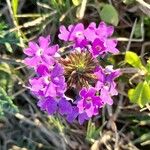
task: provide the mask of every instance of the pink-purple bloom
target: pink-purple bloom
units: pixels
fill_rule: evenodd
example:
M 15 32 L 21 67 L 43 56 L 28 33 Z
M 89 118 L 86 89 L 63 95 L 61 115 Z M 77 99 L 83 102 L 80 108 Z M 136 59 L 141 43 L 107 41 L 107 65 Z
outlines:
M 106 49 L 104 45 L 104 42 L 97 38 L 93 41 L 92 46 L 92 48 L 91 48 L 93 56 L 96 56 L 104 54 Z
M 114 104 L 113 103 L 113 101 L 111 97 L 118 94 L 117 90 L 116 89 L 116 84 L 114 80 L 121 75 L 120 71 L 119 69 L 115 70 L 111 67 L 113 66 L 107 66 L 105 69 L 101 68 L 98 69 L 96 73 L 95 71 L 96 77 L 97 75 L 98 80 L 95 87 L 96 87 L 97 90 L 100 91 L 100 95 L 101 99 L 105 100 L 104 103 L 106 103 L 110 105 Z
M 34 42 L 29 42 L 28 49 L 27 47 L 24 51 L 24 53 L 29 57 L 25 58 L 24 63 L 30 67 L 35 67 L 39 64 L 45 64 L 49 63 L 54 64 L 55 60 L 53 57 L 56 53 L 59 47 L 57 46 L 59 45 L 52 45 L 52 46 L 50 45 L 51 39 L 50 41 L 50 36 L 45 37 L 41 36 L 38 40 L 38 44 Z
M 74 25 L 69 25 L 68 27 L 60 26 L 60 32 L 58 36 L 60 40 L 62 40 L 69 45 L 69 50 L 63 54 L 59 49 L 59 45 L 52 45 L 50 36 L 46 37 L 42 36 L 38 39 L 38 43 L 33 42 L 29 42 L 28 47 L 23 51 L 27 56 L 24 61 L 27 66 L 34 69 L 35 75 L 33 78 L 29 79 L 29 88 L 32 93 L 38 98 L 38 105 L 42 111 L 46 111 L 50 115 L 58 113 L 62 116 L 66 117 L 66 120 L 70 123 L 77 119 L 81 125 L 87 120 L 99 114 L 99 110 L 107 104 L 112 106 L 113 102 L 112 96 L 117 95 L 116 84 L 115 79 L 120 76 L 120 70 L 118 69 L 114 70 L 112 66 L 105 66 L 105 68 L 100 65 L 98 59 L 99 57 L 103 57 L 108 54 L 115 54 L 119 53 L 118 49 L 116 48 L 117 44 L 116 40 L 110 38 L 114 31 L 114 27 L 108 26 L 103 22 L 100 22 L 97 28 L 96 23 L 92 22 L 86 29 L 82 23 L 78 23 Z M 74 88 L 76 96 L 70 97 L 66 94 L 69 89 Z
M 58 36 L 60 39 L 66 41 L 64 42 L 70 41 L 74 42 L 74 47 L 81 47 L 81 48 L 92 45 L 91 49 L 90 50 L 92 53 L 94 57 L 99 55 L 104 54 L 110 53 L 115 54 L 119 53 L 118 49 L 116 48 L 117 44 L 117 41 L 115 40 L 109 39 L 110 35 L 111 37 L 114 31 L 114 27 L 112 26 L 107 26 L 104 22 L 100 22 L 99 26 L 97 28 L 96 25 L 93 21 L 85 30 L 85 26 L 84 28 L 83 24 L 79 23 L 75 25 L 70 25 L 67 29 L 65 26 L 61 26 L 60 29 L 60 33 Z
M 46 98 L 39 100 L 38 105 L 41 109 L 42 111 L 46 111 L 49 115 L 51 115 L 55 113 L 56 113 L 57 109 L 58 109 L 58 105 L 56 100 L 52 97 L 46 97 Z
M 41 109 L 41 110 L 46 111 L 47 111 L 49 115 L 51 115 L 57 112 L 58 112 L 62 115 L 66 115 L 70 113 L 71 111 L 72 113 L 72 106 L 70 102 L 65 97 L 59 98 L 47 97 L 43 99 L 41 99 L 39 100 L 38 105 Z
M 64 94 L 66 87 L 65 79 L 63 75 L 63 69 L 60 64 L 56 64 L 52 69 L 48 69 L 46 66 L 42 65 L 38 66 L 37 72 L 40 76 L 34 78 L 29 80 L 29 82 L 31 86 L 30 88 L 33 93 L 39 96 L 51 97 L 55 97 L 53 98 L 60 96 Z
M 100 109 L 103 105 L 103 102 L 101 98 L 100 97 L 96 95 L 97 90 L 95 88 L 91 87 L 87 89 L 85 88 L 82 89 L 79 94 L 80 94 L 81 99 L 78 101 L 77 106 L 79 108 L 79 112 L 80 114 L 85 112 L 88 117 L 90 118 L 94 115 L 97 115 L 98 113 L 99 107 Z

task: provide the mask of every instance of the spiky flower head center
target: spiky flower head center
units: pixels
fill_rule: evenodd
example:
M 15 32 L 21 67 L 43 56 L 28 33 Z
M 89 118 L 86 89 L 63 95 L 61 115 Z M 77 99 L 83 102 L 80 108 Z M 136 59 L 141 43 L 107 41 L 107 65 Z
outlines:
M 73 62 L 76 64 L 74 64 L 74 68 L 76 68 L 76 72 L 79 73 L 84 73 L 86 68 L 86 64 L 87 65 L 85 60 L 83 58 L 81 59 L 77 62 Z
M 96 78 L 94 74 L 94 70 L 97 65 L 97 61 L 96 59 L 92 57 L 91 53 L 87 51 L 80 51 L 82 52 L 77 51 L 73 51 L 67 56 L 66 57 L 66 58 L 61 60 L 62 65 L 63 64 L 65 71 L 65 75 L 67 83 L 69 87 L 76 87 L 80 89 L 81 88 L 85 86 L 87 87 L 91 84 L 94 83 Z

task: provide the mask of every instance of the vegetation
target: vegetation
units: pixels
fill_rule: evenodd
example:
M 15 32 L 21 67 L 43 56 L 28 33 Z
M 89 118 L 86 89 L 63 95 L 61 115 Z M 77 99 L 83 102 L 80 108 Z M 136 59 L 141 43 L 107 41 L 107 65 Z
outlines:
M 0 150 L 77 150 L 127 150 L 150 150 L 150 87 L 150 55 L 149 51 L 150 47 L 150 0 L 61 0 L 0 0 Z M 37 104 L 37 98 L 28 90 L 28 79 L 34 76 L 33 70 L 27 68 L 23 62 L 25 55 L 23 52 L 27 46 L 29 41 L 37 41 L 38 37 L 43 36 L 51 35 L 53 44 L 57 43 L 64 46 L 58 39 L 59 28 L 61 24 L 66 26 L 80 22 L 87 26 L 92 22 L 99 24 L 100 21 L 105 21 L 106 23 L 115 27 L 113 38 L 118 41 L 119 54 L 112 56 L 108 56 L 106 64 L 111 64 L 116 68 L 120 68 L 122 75 L 116 81 L 119 95 L 113 97 L 115 103 L 111 106 L 106 106 L 101 109 L 98 117 L 94 117 L 88 121 L 81 125 L 76 121 L 70 124 L 64 118 L 59 115 L 50 116 L 40 110 Z

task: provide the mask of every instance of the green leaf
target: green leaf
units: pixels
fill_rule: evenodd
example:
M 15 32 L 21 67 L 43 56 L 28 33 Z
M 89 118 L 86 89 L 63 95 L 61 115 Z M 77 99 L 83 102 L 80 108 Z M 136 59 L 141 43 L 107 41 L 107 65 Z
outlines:
M 144 133 L 142 136 L 133 141 L 134 145 L 135 144 L 143 142 L 150 140 L 150 134 L 148 133 Z
M 87 130 L 86 135 L 86 139 L 91 142 L 92 142 L 93 139 L 97 139 L 98 138 L 100 133 L 101 127 L 100 128 L 96 128 L 95 123 L 94 124 L 91 120 L 91 118 L 88 122 Z
M 125 62 L 130 64 L 131 65 L 136 68 L 142 68 L 143 66 L 139 57 L 136 53 L 129 51 L 127 51 L 125 55 Z
M 2 71 L 9 74 L 10 76 L 11 74 L 11 70 L 10 66 L 6 63 L 0 63 L 0 74 L 1 72 Z
M 146 66 L 146 68 L 149 74 L 150 72 L 150 59 L 148 59 Z
M 100 13 L 100 16 L 102 20 L 115 26 L 117 26 L 119 22 L 118 12 L 117 11 L 113 6 L 109 4 L 105 4 L 102 9 Z
M 135 89 L 129 89 L 128 94 L 129 99 L 132 101 L 133 101 L 134 97 L 134 95 Z
M 150 58 L 147 62 L 146 67 L 145 67 L 147 71 L 147 73 L 145 77 L 145 79 L 148 83 L 149 85 L 150 83 Z
M 13 50 L 10 43 L 6 42 L 5 44 L 7 51 L 10 51 L 8 52 L 13 53 Z
M 11 69 L 9 65 L 5 63 L 0 63 L 0 88 L 1 86 L 4 90 L 9 91 L 11 91 L 12 90 L 13 82 L 12 78 L 10 77 L 12 77 L 12 73 Z
M 150 88 L 147 82 L 145 81 L 140 83 L 136 86 L 136 87 L 135 89 L 131 89 L 128 91 L 128 95 L 131 102 L 134 103 L 138 104 L 141 108 L 142 107 L 146 104 L 150 102 Z
M 2 87 L 0 87 L 0 116 L 3 116 L 5 113 L 5 111 L 9 112 L 14 113 L 18 112 L 18 109 L 16 105 L 14 105 L 12 100 L 11 97 L 10 98 Z
M 138 22 L 135 27 L 134 34 L 134 35 L 136 38 L 140 38 L 142 36 L 141 31 L 141 22 Z
M 7 25 L 5 22 L 1 21 L 0 24 L 0 37 L 2 33 L 3 31 L 3 30 L 7 29 L 8 26 Z
M 73 5 L 76 6 L 77 6 L 81 4 L 81 0 L 72 0 Z
M 19 1 L 17 0 L 12 0 L 12 7 L 14 15 L 17 15 L 18 5 Z

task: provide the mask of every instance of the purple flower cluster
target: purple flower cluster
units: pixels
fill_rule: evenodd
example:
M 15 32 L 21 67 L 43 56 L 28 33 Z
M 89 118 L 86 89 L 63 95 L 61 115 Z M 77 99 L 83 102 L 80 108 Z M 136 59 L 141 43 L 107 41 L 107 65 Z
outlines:
M 116 49 L 117 42 L 116 40 L 110 39 L 108 38 L 113 35 L 114 30 L 113 26 L 107 26 L 104 22 L 100 22 L 99 26 L 97 28 L 96 25 L 93 21 L 92 23 L 90 23 L 88 27 L 85 30 L 82 23 L 79 23 L 75 25 L 70 25 L 67 29 L 65 26 L 61 26 L 60 29 L 60 33 L 58 36 L 60 39 L 65 41 L 66 42 L 70 41 L 74 42 L 74 47 L 78 47 L 83 48 L 86 46 L 89 46 L 89 49 L 93 56 L 95 57 L 100 55 L 109 53 L 116 54 L 119 52 L 117 48 Z
M 64 25 L 60 27 L 60 32 L 58 37 L 66 43 L 71 44 L 69 51 L 61 57 L 62 53 L 60 50 L 58 45 L 52 45 L 51 42 L 50 36 L 45 37 L 41 36 L 38 40 L 38 43 L 33 42 L 29 42 L 28 48 L 25 49 L 24 52 L 27 56 L 24 61 L 25 64 L 34 69 L 36 76 L 29 80 L 29 88 L 32 92 L 38 99 L 38 105 L 42 110 L 47 112 L 51 115 L 55 113 L 58 113 L 65 117 L 68 122 L 73 122 L 77 117 L 80 124 L 94 116 L 99 114 L 99 110 L 106 104 L 112 105 L 113 103 L 112 96 L 117 95 L 116 84 L 114 80 L 121 75 L 119 69 L 115 70 L 114 71 L 113 66 L 109 66 L 103 67 L 98 63 L 98 58 L 103 57 L 109 53 L 116 54 L 120 51 L 116 48 L 117 43 L 116 40 L 110 39 L 115 29 L 111 26 L 107 26 L 104 22 L 100 22 L 97 28 L 94 22 L 89 24 L 89 25 L 86 29 L 82 23 L 74 25 L 70 25 L 67 29 Z M 76 96 L 74 98 L 70 98 L 66 93 L 70 88 L 74 88 L 76 92 Z

